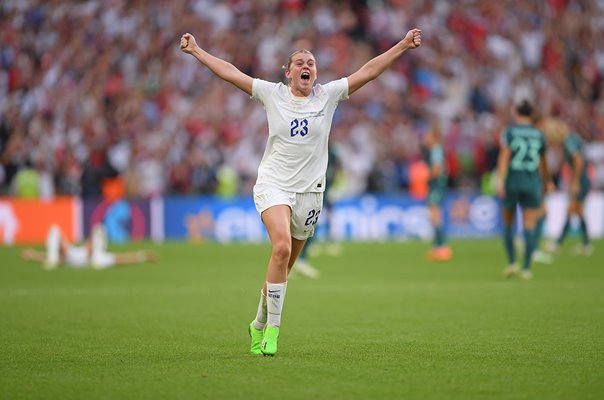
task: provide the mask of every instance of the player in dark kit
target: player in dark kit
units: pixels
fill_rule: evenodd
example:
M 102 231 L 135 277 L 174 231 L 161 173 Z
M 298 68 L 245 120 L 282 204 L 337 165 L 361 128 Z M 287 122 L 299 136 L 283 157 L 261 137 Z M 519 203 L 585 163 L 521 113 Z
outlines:
M 590 182 L 587 172 L 587 166 L 583 151 L 583 141 L 577 133 L 571 132 L 569 128 L 566 124 L 562 123 L 560 139 L 562 140 L 563 151 L 565 160 L 571 168 L 571 174 L 569 192 L 569 202 L 566 220 L 562 232 L 556 241 L 550 245 L 550 250 L 557 251 L 562 244 L 570 229 L 571 223 L 571 219 L 575 214 L 579 219 L 580 223 L 581 243 L 575 250 L 577 254 L 590 255 L 593 251 L 589 238 L 585 219 L 583 213 L 584 203 L 590 188 Z
M 498 163 L 498 193 L 503 200 L 502 204 L 504 228 L 504 243 L 509 265 L 504 269 L 504 276 L 509 277 L 517 275 L 526 280 L 531 279 L 532 275 L 530 268 L 531 264 L 532 254 L 535 248 L 535 229 L 544 190 L 544 184 L 550 180 L 545 157 L 546 144 L 544 134 L 532 124 L 533 107 L 531 103 L 525 100 L 515 107 L 514 112 L 516 123 L 508 128 L 501 137 L 501 146 Z M 517 206 L 521 207 L 522 212 L 523 232 L 525 244 L 525 251 L 522 271 L 519 271 L 516 259 L 513 236 L 513 222 Z
M 432 226 L 434 230 L 434 239 L 433 246 L 427 255 L 428 259 L 434 261 L 446 261 L 450 260 L 452 256 L 452 252 L 450 248 L 446 243 L 446 235 L 443 224 L 442 207 L 446 191 L 447 179 L 447 172 L 440 130 L 436 124 L 433 124 L 430 130 L 426 132 L 423 143 L 424 145 L 424 160 L 429 169 L 429 178 L 428 182 L 429 190 L 427 198 L 427 205 Z

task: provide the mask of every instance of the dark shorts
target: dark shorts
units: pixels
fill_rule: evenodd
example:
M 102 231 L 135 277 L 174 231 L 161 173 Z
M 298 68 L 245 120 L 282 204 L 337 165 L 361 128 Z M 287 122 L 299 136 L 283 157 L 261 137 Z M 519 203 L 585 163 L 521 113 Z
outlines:
M 437 181 L 429 183 L 429 190 L 427 198 L 427 203 L 430 205 L 442 205 L 446 192 L 446 181 Z
M 533 187 L 506 187 L 506 194 L 503 200 L 503 207 L 509 209 L 515 209 L 516 205 L 519 205 L 524 208 L 539 208 L 541 204 L 543 195 L 541 185 L 537 185 Z
M 589 180 L 585 179 L 581 179 L 579 191 L 576 196 L 573 197 L 573 200 L 579 202 L 583 203 L 585 200 L 589 192 L 591 186 Z

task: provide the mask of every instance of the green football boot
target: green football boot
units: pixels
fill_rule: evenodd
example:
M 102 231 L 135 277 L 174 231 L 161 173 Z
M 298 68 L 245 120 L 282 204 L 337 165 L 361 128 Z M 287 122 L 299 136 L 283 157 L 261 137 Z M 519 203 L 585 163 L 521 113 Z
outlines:
M 274 356 L 277 351 L 277 340 L 279 333 L 279 327 L 271 326 L 267 326 L 265 329 L 261 347 L 261 352 L 266 356 Z
M 262 354 L 261 347 L 264 335 L 264 331 L 255 329 L 252 321 L 248 328 L 249 334 L 251 338 L 251 343 L 250 350 L 252 354 L 258 355 Z

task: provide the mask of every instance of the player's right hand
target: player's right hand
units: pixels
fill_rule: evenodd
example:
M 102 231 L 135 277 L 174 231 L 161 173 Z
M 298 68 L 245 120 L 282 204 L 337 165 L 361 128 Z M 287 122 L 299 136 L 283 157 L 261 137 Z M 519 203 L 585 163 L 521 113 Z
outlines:
M 180 40 L 180 49 L 184 52 L 189 54 L 192 53 L 197 46 L 194 36 L 189 33 L 184 33 L 186 34 L 183 34 Z

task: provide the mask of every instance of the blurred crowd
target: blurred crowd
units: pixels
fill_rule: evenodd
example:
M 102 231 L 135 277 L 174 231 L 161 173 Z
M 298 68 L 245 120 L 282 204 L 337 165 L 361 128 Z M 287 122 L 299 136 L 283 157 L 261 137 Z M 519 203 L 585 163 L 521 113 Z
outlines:
M 86 196 L 123 195 L 143 197 L 166 194 L 218 194 L 226 196 L 251 193 L 267 137 L 266 115 L 261 105 L 218 78 L 177 48 L 181 34 L 191 32 L 203 49 L 230 62 L 249 75 L 271 81 L 284 80 L 282 67 L 293 49 L 311 49 L 317 60 L 319 84 L 348 75 L 374 56 L 388 49 L 414 27 L 422 28 L 422 47 L 404 54 L 387 72 L 340 105 L 334 120 L 331 141 L 340 162 L 336 184 L 339 195 L 355 195 L 366 191 L 388 193 L 407 191 L 420 158 L 421 135 L 435 125 L 442 130 L 452 188 L 478 189 L 496 164 L 499 132 L 510 122 L 510 107 L 520 98 L 531 97 L 543 114 L 559 114 L 584 138 L 596 180 L 594 187 L 604 189 L 604 0 L 457 0 L 369 0 L 359 1 L 297 0 L 87 0 L 3 0 L 0 4 L 0 195 L 44 197 L 67 194 Z

